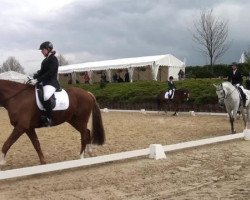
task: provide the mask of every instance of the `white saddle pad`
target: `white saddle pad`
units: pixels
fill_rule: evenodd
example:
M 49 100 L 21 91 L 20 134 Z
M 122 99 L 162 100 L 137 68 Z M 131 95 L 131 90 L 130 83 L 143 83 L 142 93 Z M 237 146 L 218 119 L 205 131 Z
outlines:
M 69 99 L 68 95 L 66 91 L 62 89 L 62 91 L 56 92 L 55 91 L 56 104 L 55 108 L 52 110 L 66 110 L 69 106 Z M 43 106 L 38 97 L 38 89 L 35 89 L 36 99 L 36 101 L 37 105 L 40 110 L 45 110 Z
M 165 99 L 169 99 L 169 96 L 170 92 L 168 90 L 165 94 Z M 172 100 L 174 97 L 174 92 L 173 90 L 173 94 L 171 98 Z

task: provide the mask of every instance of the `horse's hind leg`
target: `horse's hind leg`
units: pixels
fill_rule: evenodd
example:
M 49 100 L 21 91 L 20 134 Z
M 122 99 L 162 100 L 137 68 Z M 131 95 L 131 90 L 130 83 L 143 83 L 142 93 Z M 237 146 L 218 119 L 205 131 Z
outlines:
M 172 115 L 174 116 L 178 116 L 179 108 L 179 104 L 174 104 L 175 110 L 174 114 Z
M 36 133 L 34 129 L 30 129 L 32 130 L 26 131 L 26 133 L 31 141 L 37 153 L 40 160 L 41 165 L 42 164 L 46 164 L 46 162 L 40 146 L 40 142 L 39 141 Z
M 84 158 L 85 154 L 87 153 L 91 156 L 93 156 L 92 153 L 91 139 L 90 130 L 88 129 L 87 128 L 85 133 L 83 132 L 81 132 L 81 145 L 80 158 Z
M 24 132 L 25 131 L 21 128 L 17 126 L 15 127 L 14 128 L 12 132 L 8 138 L 5 142 L 2 148 L 2 152 L 0 152 L 0 165 L 4 165 L 6 163 L 5 158 L 5 157 L 7 153 L 10 148 Z
M 91 130 L 87 129 L 87 123 L 84 123 L 80 120 L 75 119 L 69 122 L 74 128 L 80 132 L 81 136 L 81 143 L 80 158 L 84 158 L 85 150 L 85 148 L 87 153 L 91 152 L 91 148 L 90 143 L 91 145 L 91 138 L 90 131 Z

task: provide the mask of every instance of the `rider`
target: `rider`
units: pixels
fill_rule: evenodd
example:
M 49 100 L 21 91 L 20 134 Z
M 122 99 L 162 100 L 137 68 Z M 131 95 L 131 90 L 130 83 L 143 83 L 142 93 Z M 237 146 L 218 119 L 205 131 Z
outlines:
M 33 77 L 32 83 L 35 84 L 37 83 L 42 85 L 43 89 L 44 107 L 46 111 L 45 126 L 51 126 L 52 120 L 51 122 L 52 106 L 53 101 L 52 96 L 56 90 L 60 88 L 60 86 L 58 80 L 57 81 L 58 69 L 59 65 L 58 60 L 55 55 L 56 52 L 53 50 L 53 46 L 51 42 L 47 41 L 41 44 L 39 48 L 40 49 L 45 58 L 42 62 L 41 64 L 41 68 Z
M 175 85 L 173 81 L 173 76 L 170 76 L 168 82 L 167 80 L 168 86 L 168 91 L 169 99 L 171 99 L 174 93 L 174 92 L 176 89 Z
M 232 83 L 232 85 L 233 85 L 240 89 L 239 90 L 241 94 L 243 103 L 243 107 L 247 106 L 246 105 L 246 98 L 247 100 L 246 96 L 245 91 L 242 85 L 243 80 L 242 77 L 240 70 L 238 70 L 237 65 L 237 63 L 233 62 L 232 65 L 232 70 L 229 75 L 228 77 L 228 81 Z

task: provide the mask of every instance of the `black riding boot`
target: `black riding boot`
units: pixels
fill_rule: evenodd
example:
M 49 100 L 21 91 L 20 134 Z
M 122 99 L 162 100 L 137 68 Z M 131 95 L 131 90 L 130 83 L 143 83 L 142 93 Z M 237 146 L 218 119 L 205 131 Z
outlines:
M 242 101 L 244 109 L 246 106 L 246 96 L 245 93 L 242 97 Z
M 52 123 L 51 117 L 52 113 L 52 106 L 51 99 L 50 99 L 46 101 L 44 101 L 44 107 L 46 111 L 46 119 L 44 120 L 44 124 L 46 127 L 50 127 Z
M 169 94 L 168 95 L 169 99 L 171 99 L 173 94 L 173 91 L 171 90 L 169 90 Z

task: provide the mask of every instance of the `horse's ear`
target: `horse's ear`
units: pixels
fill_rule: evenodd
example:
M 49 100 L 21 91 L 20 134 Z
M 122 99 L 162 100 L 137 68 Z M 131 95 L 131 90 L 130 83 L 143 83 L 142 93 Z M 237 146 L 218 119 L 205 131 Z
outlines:
M 219 87 L 215 84 L 212 85 L 216 88 Z

